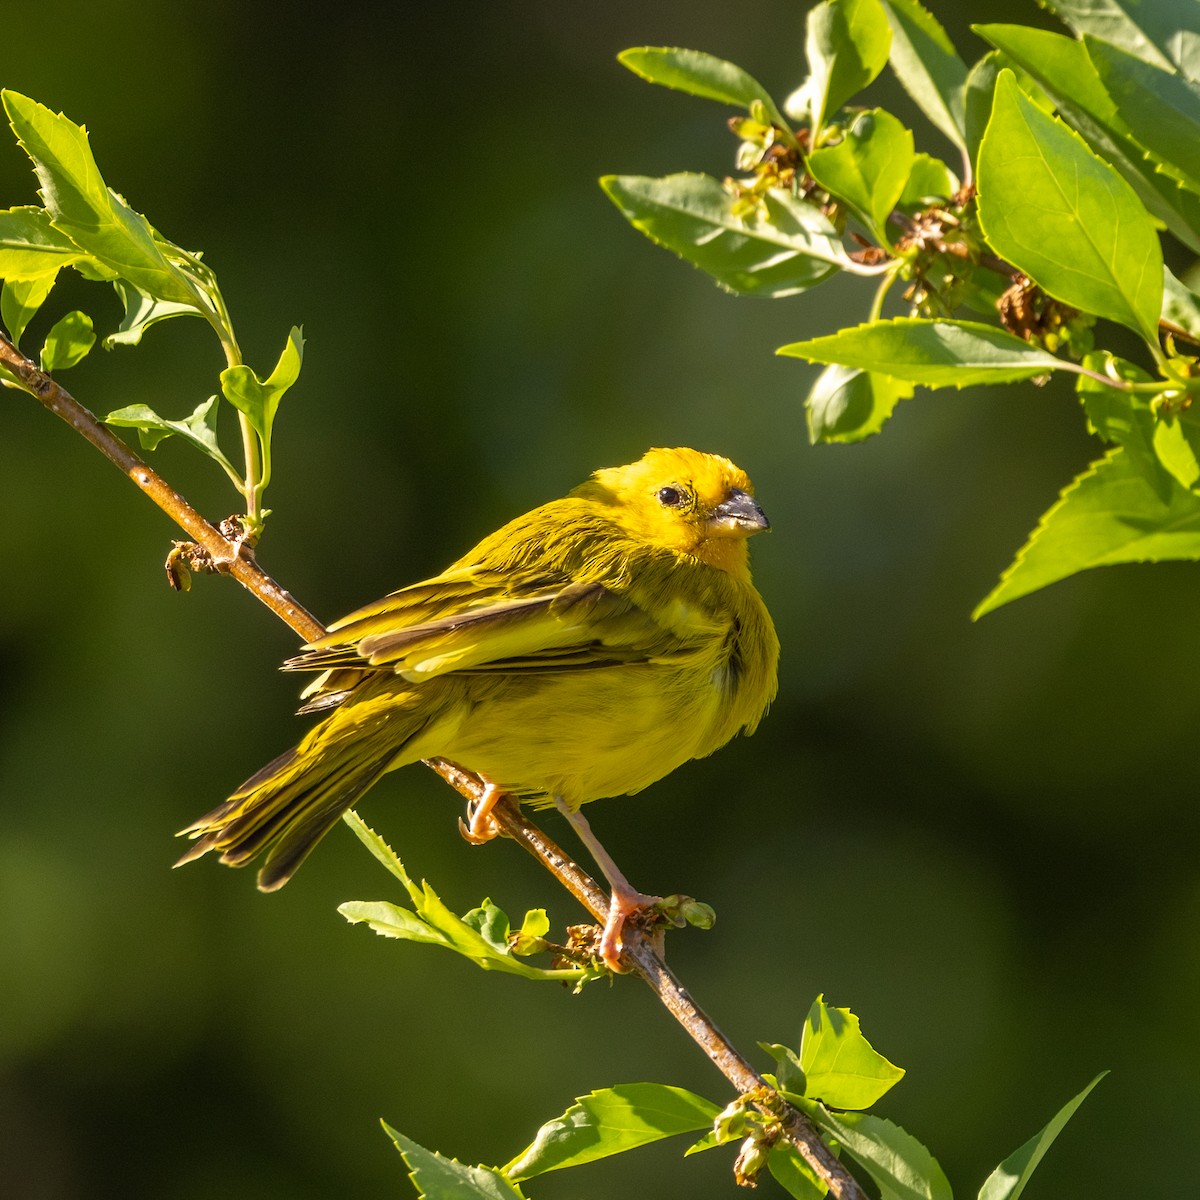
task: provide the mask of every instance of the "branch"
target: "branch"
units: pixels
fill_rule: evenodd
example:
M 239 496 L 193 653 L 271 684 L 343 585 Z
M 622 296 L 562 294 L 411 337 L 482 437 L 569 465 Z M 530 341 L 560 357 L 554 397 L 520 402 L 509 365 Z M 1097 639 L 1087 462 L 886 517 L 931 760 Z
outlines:
M 131 449 L 53 379 L 19 351 L 0 332 L 0 363 L 17 378 L 22 388 L 91 443 L 204 549 L 216 571 L 231 575 L 308 643 L 325 633 L 322 624 L 258 566 L 252 549 L 244 541 L 225 537 Z M 838 1200 L 866 1200 L 859 1186 L 834 1155 L 807 1116 L 783 1102 L 696 1003 L 666 964 L 654 936 L 630 923 L 623 934 L 623 955 L 707 1056 L 742 1095 L 754 1095 L 756 1106 L 766 1115 L 780 1119 L 786 1135 Z M 494 809 L 503 831 L 537 859 L 594 917 L 603 922 L 610 906 L 607 893 L 509 800 Z M 483 789 L 478 779 L 443 759 L 425 763 L 468 800 L 479 800 Z

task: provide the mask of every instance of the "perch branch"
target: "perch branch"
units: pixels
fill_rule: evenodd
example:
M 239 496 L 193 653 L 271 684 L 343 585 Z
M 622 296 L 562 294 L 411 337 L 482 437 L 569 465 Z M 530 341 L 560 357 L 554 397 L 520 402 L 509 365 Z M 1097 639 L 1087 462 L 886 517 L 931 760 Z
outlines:
M 206 552 L 215 570 L 233 577 L 308 643 L 325 633 L 322 624 L 258 566 L 252 548 L 240 540 L 227 538 L 96 417 L 0 334 L 0 362 L 20 383 L 21 387 L 98 449 Z M 742 1095 L 769 1096 L 769 1086 L 696 1003 L 667 965 L 652 936 L 630 924 L 623 935 L 625 958 L 702 1050 Z M 510 801 L 497 806 L 495 814 L 504 832 L 537 859 L 593 916 L 603 922 L 609 910 L 606 892 Z M 839 1200 L 865 1200 L 860 1188 L 822 1139 L 814 1124 L 795 1108 L 762 1102 L 757 1105 L 766 1115 L 780 1118 L 786 1135 Z M 426 764 L 467 799 L 478 800 L 482 788 L 477 778 L 437 758 Z

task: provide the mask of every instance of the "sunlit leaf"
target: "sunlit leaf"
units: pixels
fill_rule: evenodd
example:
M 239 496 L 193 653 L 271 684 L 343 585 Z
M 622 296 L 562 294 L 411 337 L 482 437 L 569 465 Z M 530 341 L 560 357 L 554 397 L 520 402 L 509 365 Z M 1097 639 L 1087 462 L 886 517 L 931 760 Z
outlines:
M 833 226 L 820 210 L 779 191 L 767 194 L 760 207 L 752 202 L 745 212 L 735 196 L 715 179 L 701 174 L 682 173 L 665 177 L 610 176 L 600 180 L 605 191 L 630 222 L 650 238 L 710 274 L 721 287 L 741 294 L 772 298 L 800 293 L 829 277 L 850 260 Z
M 25 281 L 55 276 L 62 267 L 72 265 L 86 258 L 87 254 L 51 224 L 50 214 L 45 210 L 31 205 L 0 211 L 0 277 L 8 281 Z
M 384 1123 L 383 1127 L 397 1147 L 410 1171 L 410 1178 L 420 1196 L 429 1200 L 522 1200 L 522 1192 L 495 1169 L 486 1167 L 471 1167 L 426 1149 Z
M 838 1109 L 858 1110 L 869 1108 L 903 1077 L 905 1072 L 876 1051 L 862 1034 L 858 1018 L 849 1009 L 830 1006 L 819 995 L 808 1013 L 801 1041 L 800 1064 L 805 1076 L 805 1095 Z
M 1079 370 L 1076 366 L 995 327 L 974 322 L 909 318 L 866 323 L 829 335 L 779 347 L 777 354 L 884 374 L 900 380 L 935 388 L 948 386 L 960 388 L 985 384 L 1009 383 L 1039 376 L 1056 369 Z
M 1074 131 L 1045 113 L 1021 93 L 1009 71 L 1002 72 L 997 81 L 992 115 L 979 152 L 979 220 L 995 252 L 1027 274 L 1053 297 L 1069 305 L 1125 324 L 1153 341 L 1162 304 L 1163 282 L 1162 253 L 1153 221 L 1130 186 L 1114 169 L 1094 154 Z
M 1042 1130 L 1001 1163 L 986 1180 L 979 1193 L 978 1200 L 1018 1200 L 1033 1172 L 1057 1137 L 1085 1099 L 1106 1073 L 1099 1075 L 1061 1109 Z
M 28 324 L 40 309 L 56 283 L 56 274 L 46 274 L 26 280 L 6 280 L 0 293 L 0 315 L 14 345 L 18 346 L 21 338 Z
M 50 373 L 67 369 L 77 364 L 85 358 L 94 345 L 96 339 L 91 318 L 86 314 L 77 310 L 69 313 L 57 322 L 48 334 L 41 352 L 41 368 Z
M 562 1116 L 542 1126 L 531 1145 L 502 1169 L 507 1177 L 516 1181 L 617 1154 L 664 1138 L 709 1127 L 720 1111 L 719 1106 L 685 1089 L 653 1083 L 631 1083 L 602 1089 L 580 1098 Z
M 884 6 L 892 31 L 891 66 L 901 84 L 933 124 L 959 149 L 966 146 L 964 104 L 967 69 L 939 21 L 916 0 L 884 0 Z
M 119 278 L 113 285 L 122 301 L 125 311 L 117 331 L 104 338 L 104 348 L 109 349 L 116 345 L 138 345 L 147 328 L 164 320 L 178 316 L 198 316 L 202 315 L 193 304 L 181 304 L 155 300 Z

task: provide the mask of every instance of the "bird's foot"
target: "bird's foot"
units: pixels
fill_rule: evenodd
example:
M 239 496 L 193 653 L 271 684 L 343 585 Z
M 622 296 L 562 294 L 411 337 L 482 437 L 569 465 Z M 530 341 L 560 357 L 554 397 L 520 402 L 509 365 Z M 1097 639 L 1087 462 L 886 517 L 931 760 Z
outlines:
M 484 781 L 483 795 L 476 801 L 469 801 L 467 807 L 467 821 L 459 820 L 459 829 L 465 840 L 475 845 L 483 844 L 500 835 L 502 830 L 493 813 L 494 808 L 506 793 L 495 784 L 489 781 Z
M 611 971 L 623 974 L 627 969 L 621 962 L 620 958 L 623 947 L 623 933 L 626 924 L 630 919 L 640 917 L 662 902 L 662 898 L 644 894 L 634 889 L 622 880 L 623 886 L 614 886 L 611 896 L 608 914 L 603 929 L 598 949 L 599 957 Z

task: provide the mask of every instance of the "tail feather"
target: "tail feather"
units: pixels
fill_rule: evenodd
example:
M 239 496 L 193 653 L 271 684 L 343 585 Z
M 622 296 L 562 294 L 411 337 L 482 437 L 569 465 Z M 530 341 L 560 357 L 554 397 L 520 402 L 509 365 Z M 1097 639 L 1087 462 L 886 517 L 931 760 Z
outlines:
M 282 754 L 249 779 L 223 803 L 180 832 L 195 842 L 174 865 L 179 866 L 216 851 L 225 865 L 240 867 L 265 852 L 267 856 L 256 881 L 260 890 L 273 891 L 283 886 L 319 841 L 397 759 L 398 747 L 393 743 L 384 748 L 325 741 L 309 737 L 297 747 Z

